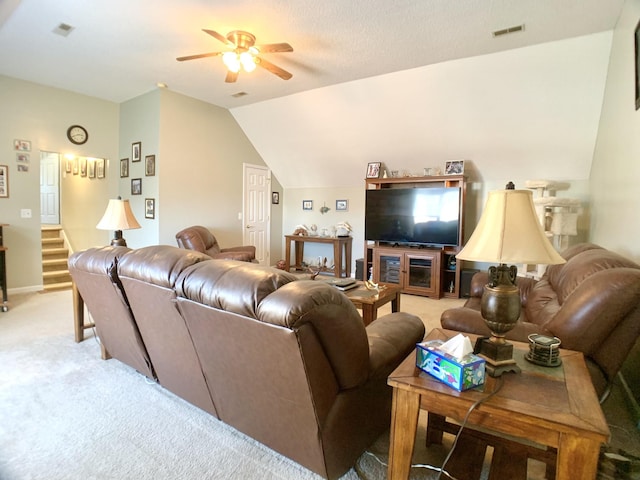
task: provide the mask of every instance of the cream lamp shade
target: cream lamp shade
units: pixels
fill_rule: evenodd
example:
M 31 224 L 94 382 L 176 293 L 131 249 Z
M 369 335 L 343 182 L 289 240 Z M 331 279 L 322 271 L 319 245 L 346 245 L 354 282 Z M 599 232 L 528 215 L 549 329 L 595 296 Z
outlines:
M 490 267 L 488 273 L 488 282 L 484 287 L 481 303 L 481 314 L 491 333 L 491 337 L 485 338 L 481 337 L 474 350 L 486 360 L 485 371 L 490 375 L 496 377 L 508 372 L 520 373 L 520 369 L 513 357 L 513 345 L 504 340 L 506 333 L 515 327 L 521 313 L 521 303 L 520 292 L 516 282 L 517 268 L 506 263 L 547 264 L 558 264 L 566 262 L 555 250 L 546 236 L 536 214 L 531 190 L 515 190 L 511 181 L 505 190 L 490 192 L 479 222 L 470 239 L 456 257 L 462 260 L 495 263 L 500 265 Z
M 546 236 L 537 216 L 533 202 L 532 192 L 528 190 L 501 190 L 489 192 L 487 201 L 479 222 L 468 242 L 456 257 L 462 260 L 504 264 L 509 263 L 542 264 L 558 264 L 566 262 L 553 247 Z
M 135 229 L 141 228 L 132 211 L 130 205 L 129 200 L 122 200 L 119 196 L 118 199 L 110 199 L 106 210 L 102 218 L 95 228 L 103 230 L 115 230 L 115 235 L 111 242 L 112 246 L 120 245 L 126 247 L 126 242 L 122 236 L 122 230 Z

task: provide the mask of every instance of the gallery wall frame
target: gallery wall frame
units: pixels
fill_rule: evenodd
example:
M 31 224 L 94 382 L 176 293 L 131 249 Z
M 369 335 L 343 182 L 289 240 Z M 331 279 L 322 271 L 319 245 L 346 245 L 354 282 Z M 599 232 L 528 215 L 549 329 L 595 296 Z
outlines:
M 100 179 L 105 178 L 105 159 L 96 159 L 96 177 Z
M 155 199 L 153 198 L 145 198 L 145 218 L 150 219 L 154 219 L 155 217 Z
M 145 157 L 145 176 L 155 176 L 155 155 L 148 155 L 146 156 Z
M 141 142 L 136 142 L 132 144 L 131 162 L 140 162 L 141 160 Z
M 120 160 L 120 178 L 124 178 L 129 177 L 129 158 L 124 158 Z
M 640 109 L 640 20 L 635 28 L 634 35 L 634 41 L 635 63 L 635 108 L 636 110 Z
M 131 195 L 141 195 L 142 193 L 142 179 L 140 178 L 134 178 L 136 179 L 131 179 Z
M 336 200 L 336 211 L 348 211 L 348 200 Z
M 279 192 L 274 191 L 273 193 L 272 191 L 272 204 L 279 204 L 280 202 L 280 197 Z
M 311 200 L 303 200 L 302 205 L 303 210 L 308 211 L 314 210 L 313 209 L 313 201 Z
M 8 165 L 0 165 L 0 198 L 9 198 L 9 170 Z

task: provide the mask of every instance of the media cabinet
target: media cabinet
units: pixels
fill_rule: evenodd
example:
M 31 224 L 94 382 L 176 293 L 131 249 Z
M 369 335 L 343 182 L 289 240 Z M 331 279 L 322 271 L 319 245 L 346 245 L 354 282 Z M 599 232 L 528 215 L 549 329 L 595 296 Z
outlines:
M 369 178 L 365 180 L 367 189 L 434 187 L 460 187 L 460 225 L 457 245 L 444 247 L 416 246 L 365 241 L 365 257 L 366 266 L 363 270 L 364 281 L 371 272 L 374 283 L 399 285 L 404 293 L 420 295 L 438 299 L 443 297 L 460 298 L 461 261 L 455 261 L 455 256 L 462 247 L 464 236 L 464 210 L 466 195 L 466 181 L 463 175 L 380 178 Z

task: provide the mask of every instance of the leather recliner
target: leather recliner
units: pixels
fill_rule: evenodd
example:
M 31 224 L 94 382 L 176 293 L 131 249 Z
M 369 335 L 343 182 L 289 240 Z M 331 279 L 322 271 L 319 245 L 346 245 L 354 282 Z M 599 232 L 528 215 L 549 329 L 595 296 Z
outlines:
M 185 249 L 194 250 L 206 254 L 215 259 L 222 259 L 235 260 L 249 262 L 255 262 L 256 247 L 250 245 L 221 248 L 216 238 L 211 231 L 202 226 L 192 226 L 179 231 L 175 236 L 179 247 Z
M 520 289 L 522 308 L 520 317 L 515 327 L 505 335 L 507 339 L 528 343 L 528 336 L 534 333 L 557 337 L 561 340 L 561 348 L 583 352 L 596 391 L 602 401 L 606 398 L 611 383 L 640 335 L 640 266 L 620 255 L 593 244 L 585 243 L 570 247 L 561 254 L 568 261 L 564 264 L 549 266 L 539 281 L 526 277 L 518 277 L 517 284 Z M 472 276 L 471 295 L 463 307 L 448 309 L 441 315 L 441 326 L 447 329 L 488 336 L 490 332 L 480 312 L 483 286 L 488 283 L 488 273 L 480 272 Z

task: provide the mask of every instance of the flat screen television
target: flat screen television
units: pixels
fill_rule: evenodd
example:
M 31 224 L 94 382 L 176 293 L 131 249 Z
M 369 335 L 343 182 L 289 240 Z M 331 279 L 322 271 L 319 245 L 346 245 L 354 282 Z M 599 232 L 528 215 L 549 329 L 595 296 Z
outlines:
M 405 188 L 366 190 L 365 219 L 365 240 L 393 244 L 425 246 L 450 246 L 459 244 L 461 188 L 455 187 L 425 187 L 423 188 Z

